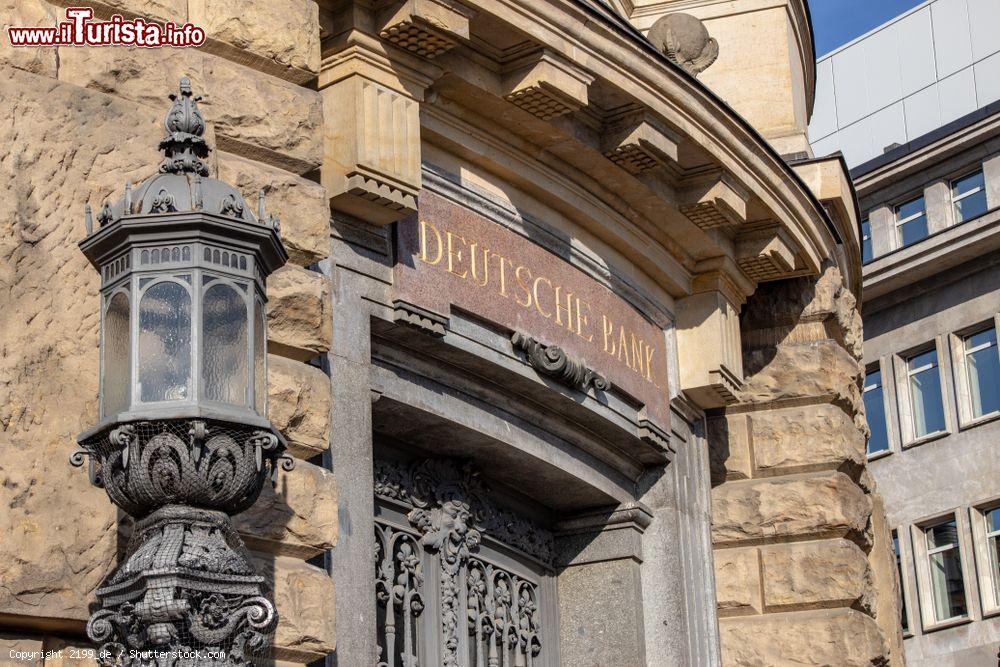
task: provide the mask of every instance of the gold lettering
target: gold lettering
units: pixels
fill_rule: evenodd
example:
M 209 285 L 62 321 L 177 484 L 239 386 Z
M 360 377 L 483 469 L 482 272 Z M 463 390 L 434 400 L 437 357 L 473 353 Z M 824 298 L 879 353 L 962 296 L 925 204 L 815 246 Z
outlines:
M 526 281 L 531 281 L 531 271 L 527 266 L 519 265 L 515 271 L 515 278 L 519 286 L 524 293 L 526 300 L 524 301 L 517 297 L 514 299 L 522 306 L 530 308 L 532 304 L 532 293 Z M 522 269 L 527 276 L 527 279 L 522 280 Z
M 576 300 L 576 334 L 588 342 L 593 342 L 593 334 L 589 334 L 586 336 L 582 335 L 583 326 L 589 326 L 588 315 L 582 314 L 581 305 L 586 307 L 587 313 L 590 314 L 590 305 L 578 298 Z
M 646 378 L 648 381 L 653 382 L 652 371 L 652 356 L 655 350 L 650 346 L 647 345 L 645 351 L 645 356 Z
M 572 317 L 572 303 L 573 295 L 571 292 L 567 292 L 565 306 L 563 306 L 562 299 L 560 298 L 561 286 L 556 288 L 556 323 L 563 326 L 562 313 L 565 312 L 567 317 L 565 324 L 571 331 L 573 330 Z
M 488 249 L 484 248 L 482 253 L 483 259 L 482 267 L 483 273 L 481 281 L 477 275 L 476 249 L 478 246 L 478 242 L 474 242 L 469 245 L 470 251 L 470 257 L 472 280 L 475 284 L 481 287 L 485 287 L 489 281 L 489 253 Z
M 628 343 L 626 336 L 625 330 L 623 325 L 619 325 L 619 330 L 618 353 L 617 357 L 620 362 L 623 355 L 625 364 L 631 369 L 631 362 L 629 358 Z
M 508 294 L 506 290 L 506 265 L 510 261 L 498 253 L 494 253 L 493 255 L 500 260 L 499 282 L 500 284 L 499 294 L 505 298 L 507 298 Z
M 643 348 L 645 343 L 641 338 L 637 338 L 634 332 L 630 332 L 632 355 L 633 363 L 631 369 L 643 375 Z
M 545 312 L 541 307 L 538 288 L 540 282 L 547 283 L 551 290 L 552 286 L 551 281 L 543 276 L 539 276 L 535 278 L 532 291 L 536 310 L 545 318 L 550 318 L 552 314 L 551 312 Z M 557 300 L 559 288 L 557 286 L 555 291 L 556 295 Z M 557 314 L 558 312 L 558 301 L 557 303 Z
M 464 270 L 460 274 L 454 270 L 454 260 L 462 262 L 462 253 L 460 249 L 456 253 L 453 248 L 453 238 L 461 239 L 462 245 L 466 244 L 465 238 L 450 231 L 446 232 L 447 242 L 447 270 L 460 278 L 465 278 L 468 272 Z
M 604 343 L 604 351 L 613 356 L 615 355 L 615 347 L 614 340 L 609 337 L 613 332 L 613 324 L 606 315 L 602 314 L 602 323 Z
M 442 259 L 442 242 L 440 233 L 433 224 L 424 220 L 420 220 L 420 252 L 419 259 L 424 262 L 430 265 L 436 265 Z M 428 227 L 432 230 L 437 244 L 437 257 L 432 261 L 429 260 L 429 256 L 427 250 L 427 231 Z

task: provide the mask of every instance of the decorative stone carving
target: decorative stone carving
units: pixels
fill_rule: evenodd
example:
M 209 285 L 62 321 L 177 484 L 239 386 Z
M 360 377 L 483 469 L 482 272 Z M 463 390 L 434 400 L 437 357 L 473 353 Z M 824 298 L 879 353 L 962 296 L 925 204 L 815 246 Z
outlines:
M 718 42 L 710 36 L 702 21 L 691 15 L 677 12 L 669 14 L 660 18 L 654 23 L 647 36 L 650 42 L 673 62 L 677 64 L 692 76 L 696 76 L 709 67 L 717 59 L 719 51 Z
M 679 210 L 692 222 L 703 230 L 718 229 L 729 232 L 736 230 L 747 221 L 747 205 L 749 195 L 724 174 L 714 174 L 685 185 L 678 193 Z
M 394 321 L 401 322 L 414 327 L 435 336 L 444 336 L 447 330 L 448 318 L 423 308 L 404 300 L 395 300 L 393 304 L 394 312 Z
M 676 164 L 678 155 L 678 137 L 664 128 L 646 115 L 633 113 L 608 123 L 602 141 L 602 152 L 608 159 L 632 174 L 638 174 L 663 165 Z
M 550 565 L 554 557 L 553 538 L 549 532 L 489 501 L 487 488 L 471 465 L 447 459 L 427 459 L 406 465 L 376 459 L 374 487 L 376 496 L 402 503 L 410 509 L 406 517 L 420 539 L 391 526 L 376 524 L 376 597 L 386 613 L 380 641 L 380 666 L 415 665 L 417 618 L 425 608 L 420 593 L 423 580 L 421 561 L 426 552 L 436 555 L 439 565 L 439 608 L 442 666 L 451 667 L 472 663 L 461 655 L 460 632 L 466 631 L 478 665 L 508 664 L 527 665 L 542 652 L 538 585 L 476 556 L 486 534 Z M 402 626 L 403 644 L 401 653 L 396 638 L 398 624 Z
M 600 392 L 610 390 L 610 382 L 602 375 L 585 366 L 581 360 L 569 356 L 560 346 L 546 345 L 521 332 L 513 332 L 511 342 L 515 349 L 524 351 L 531 366 L 541 373 L 549 376 L 574 389 L 586 392 L 592 387 Z
M 736 251 L 738 265 L 749 278 L 758 282 L 778 279 L 786 276 L 795 269 L 796 260 L 793 249 L 794 245 L 778 223 L 771 221 L 765 221 L 744 228 L 737 237 Z
M 394 0 L 379 12 L 379 36 L 388 41 L 417 55 L 432 58 L 456 46 L 460 39 L 469 39 L 469 21 L 471 12 L 457 3 L 444 0 L 410 0 L 400 3 Z
M 588 88 L 594 77 L 552 53 L 543 50 L 528 55 L 513 62 L 507 67 L 503 80 L 503 95 L 506 100 L 542 120 L 549 120 L 576 111 L 588 103 Z

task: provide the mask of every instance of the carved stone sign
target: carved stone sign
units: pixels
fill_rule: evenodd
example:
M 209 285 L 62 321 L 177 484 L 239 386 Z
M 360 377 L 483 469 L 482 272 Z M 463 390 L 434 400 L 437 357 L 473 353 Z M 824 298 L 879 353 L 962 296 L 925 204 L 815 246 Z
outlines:
M 646 406 L 646 417 L 665 430 L 668 425 L 668 384 L 665 333 L 608 288 L 552 252 L 488 218 L 425 190 L 420 195 L 418 213 L 397 223 L 397 258 L 394 281 L 397 299 L 417 307 L 415 317 L 423 320 L 434 315 L 450 316 L 453 306 L 514 332 L 522 332 L 547 347 L 556 346 L 611 385 Z M 598 391 L 607 389 L 607 383 L 586 384 Z

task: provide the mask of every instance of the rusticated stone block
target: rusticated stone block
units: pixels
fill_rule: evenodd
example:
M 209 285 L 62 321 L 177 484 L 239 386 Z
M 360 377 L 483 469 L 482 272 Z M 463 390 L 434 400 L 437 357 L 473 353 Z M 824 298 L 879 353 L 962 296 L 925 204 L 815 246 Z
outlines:
M 866 555 L 855 543 L 842 539 L 802 543 L 792 543 L 768 546 L 760 548 L 765 608 L 769 611 L 785 607 L 828 606 L 849 607 L 859 602 L 868 609 L 872 590 L 871 576 Z
M 835 665 L 839 667 L 868 667 L 885 664 L 886 649 L 880 632 L 872 618 L 854 609 L 834 609 L 720 619 L 720 632 L 724 664 L 759 667 L 770 667 L 776 665 Z
M 306 664 L 335 651 L 335 593 L 332 579 L 326 572 L 295 558 L 284 556 L 270 556 L 254 553 L 253 558 L 257 572 L 265 577 L 272 586 L 274 600 L 279 617 L 279 621 L 274 638 L 275 653 L 277 658 Z
M 287 265 L 269 277 L 267 289 L 268 295 L 268 330 L 270 351 L 290 358 L 304 361 L 329 350 L 332 336 L 332 322 L 329 283 L 324 275 L 292 265 Z
M 718 544 L 728 544 L 746 541 L 760 542 L 791 536 L 829 536 L 862 533 L 866 528 L 871 509 L 870 502 L 863 490 L 842 472 L 831 472 L 729 482 L 714 488 L 712 494 L 713 522 L 713 541 Z
M 322 160 L 322 104 L 318 93 L 195 49 L 150 49 L 117 47 L 112 49 L 61 49 L 60 55 L 59 78 L 64 81 L 115 95 L 161 109 L 167 87 L 160 85 L 150 85 L 149 81 L 174 82 L 182 75 L 189 76 L 202 98 L 199 106 L 209 127 L 216 134 L 212 146 L 298 173 L 314 169 Z
M 761 596 L 761 575 L 758 548 L 721 549 L 715 552 L 714 557 L 716 592 L 719 613 L 724 616 L 760 613 L 762 609 Z
M 747 479 L 752 475 L 748 421 L 747 414 L 738 413 L 736 414 L 713 416 L 707 420 L 710 470 L 713 482 L 720 483 L 728 479 Z
M 107 193 L 157 163 L 156 140 L 162 132 L 162 114 L 146 107 L 9 67 L 0 78 L 0 136 L 13 169 L 0 169 L 0 188 L 9 214 L 0 221 L 0 281 L 5 287 L 4 309 L 12 315 L 0 321 L 0 395 L 0 561 L 0 615 L 18 615 L 20 625 L 32 624 L 31 618 L 87 619 L 93 591 L 114 563 L 116 510 L 103 490 L 91 487 L 85 472 L 68 467 L 67 457 L 78 431 L 96 421 L 98 386 L 98 335 L 99 317 L 98 276 L 75 245 L 84 236 L 83 207 L 91 193 Z M 70 498 L 73 511 L 64 511 Z
M 289 442 L 289 450 L 298 458 L 309 458 L 329 448 L 332 393 L 330 379 L 318 368 L 276 355 L 268 355 L 268 414 L 273 424 L 279 429 Z
M 826 396 L 850 406 L 860 409 L 861 397 L 858 383 L 861 367 L 855 358 L 837 342 L 829 338 L 810 342 L 781 344 L 776 348 L 755 349 L 743 357 L 747 378 L 740 394 L 742 401 L 762 403 L 785 399 Z
M 269 72 L 299 83 L 305 82 L 319 71 L 320 59 L 319 14 L 318 5 L 311 0 L 295 0 L 277 3 L 266 0 L 250 0 L 240 4 L 239 11 L 235 11 L 232 3 L 227 0 L 189 0 L 189 21 L 204 29 L 211 43 L 206 46 L 210 50 L 216 46 L 229 57 L 239 59 L 240 54 L 221 50 L 228 46 L 244 51 L 277 66 Z
M 253 549 L 308 558 L 334 546 L 337 535 L 337 496 L 334 476 L 329 470 L 298 460 L 294 469 L 286 473 L 280 471 L 276 486 L 265 485 L 256 503 L 248 510 L 234 518 L 234 525 Z
M 177 24 L 183 24 L 187 17 L 187 0 L 102 0 L 98 2 L 89 2 L 84 5 L 94 7 L 95 16 L 105 19 L 114 14 L 121 14 L 125 16 L 140 16 L 154 19 L 160 22 L 171 21 Z M 73 0 L 53 0 L 57 4 L 63 4 L 67 6 L 78 6 L 79 3 L 74 4 Z
M 836 405 L 811 405 L 802 407 L 753 412 L 749 417 L 754 451 L 754 461 L 758 472 L 766 475 L 823 469 L 836 469 L 848 463 L 854 466 L 862 466 L 865 460 L 865 439 L 855 425 L 854 420 Z
M 256 203 L 255 195 L 262 189 L 265 193 L 267 211 L 279 216 L 281 221 L 281 238 L 292 262 L 306 266 L 325 258 L 330 252 L 330 211 L 325 189 L 316 183 L 267 166 L 226 153 L 219 153 L 218 158 L 218 178 L 232 184 L 245 195 L 252 204 Z
M 0 667 L 41 667 L 44 663 L 43 653 L 44 649 L 42 639 L 13 633 L 0 633 Z
M 4 30 L 4 35 L 0 42 L 0 63 L 31 72 L 52 77 L 56 77 L 58 60 L 56 49 L 49 47 L 13 47 L 8 36 Z M 62 17 L 56 8 L 41 0 L 0 0 L 0 10 L 5 26 L 29 27 L 36 26 L 52 26 Z

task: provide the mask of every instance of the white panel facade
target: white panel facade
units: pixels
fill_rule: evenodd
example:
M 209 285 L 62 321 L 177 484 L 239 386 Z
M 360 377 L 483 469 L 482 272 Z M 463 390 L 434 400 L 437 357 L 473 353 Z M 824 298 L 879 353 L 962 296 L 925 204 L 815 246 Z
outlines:
M 944 78 L 972 64 L 972 51 L 968 17 L 967 0 L 936 0 L 931 6 L 937 73 L 938 78 Z

